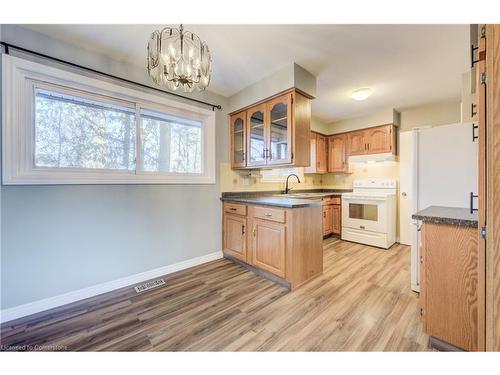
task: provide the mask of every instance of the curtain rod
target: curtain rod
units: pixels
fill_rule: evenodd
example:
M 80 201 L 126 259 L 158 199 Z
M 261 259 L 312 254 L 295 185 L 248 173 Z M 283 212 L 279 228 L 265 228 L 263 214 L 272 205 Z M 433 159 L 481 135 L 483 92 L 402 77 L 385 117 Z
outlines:
M 8 43 L 0 41 L 0 45 L 4 47 L 6 55 L 10 55 L 10 48 L 17 50 L 44 58 L 60 63 L 64 64 L 84 70 L 107 77 L 118 80 L 148 89 L 154 90 L 162 93 L 170 95 L 190 101 L 191 101 L 211 107 L 214 112 L 215 109 L 222 110 L 221 105 L 211 103 L 188 97 L 158 88 L 137 82 L 103 72 L 87 67 L 67 61 L 47 55 L 31 50 Z

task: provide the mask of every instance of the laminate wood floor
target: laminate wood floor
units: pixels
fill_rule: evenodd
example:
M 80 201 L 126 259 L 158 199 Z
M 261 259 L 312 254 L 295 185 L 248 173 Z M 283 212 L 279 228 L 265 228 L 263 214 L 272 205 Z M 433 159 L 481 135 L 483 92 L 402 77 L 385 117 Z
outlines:
M 281 286 L 259 276 L 226 259 L 219 260 L 163 277 L 167 286 L 139 294 L 131 287 L 112 292 L 4 324 L 1 328 L 1 342 L 4 350 L 24 349 L 85 351 L 421 351 L 427 349 L 427 336 L 423 333 L 419 317 L 418 295 L 410 290 L 410 250 L 408 246 L 395 245 L 388 251 L 331 238 L 324 241 L 324 271 L 321 276 L 292 292 Z

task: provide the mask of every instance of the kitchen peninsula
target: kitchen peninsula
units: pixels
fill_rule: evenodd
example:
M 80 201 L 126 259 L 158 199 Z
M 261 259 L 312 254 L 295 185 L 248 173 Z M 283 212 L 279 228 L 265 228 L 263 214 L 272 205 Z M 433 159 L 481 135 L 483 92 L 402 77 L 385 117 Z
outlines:
M 323 250 L 322 243 L 327 209 L 331 200 L 339 197 L 343 190 L 297 191 L 293 194 L 283 194 L 279 192 L 223 193 L 221 199 L 223 203 L 223 248 L 224 256 L 260 274 L 284 285 L 293 290 L 323 272 Z

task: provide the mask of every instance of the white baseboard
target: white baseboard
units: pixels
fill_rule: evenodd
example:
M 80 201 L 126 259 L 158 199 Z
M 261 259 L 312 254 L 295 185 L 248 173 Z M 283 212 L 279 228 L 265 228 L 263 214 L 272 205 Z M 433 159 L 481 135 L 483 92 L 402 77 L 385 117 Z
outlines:
M 209 254 L 166 266 L 154 269 L 111 281 L 59 295 L 17 306 L 0 311 L 0 322 L 2 323 L 33 314 L 98 295 L 145 281 L 202 264 L 208 262 L 219 259 L 223 257 L 222 251 L 218 251 Z

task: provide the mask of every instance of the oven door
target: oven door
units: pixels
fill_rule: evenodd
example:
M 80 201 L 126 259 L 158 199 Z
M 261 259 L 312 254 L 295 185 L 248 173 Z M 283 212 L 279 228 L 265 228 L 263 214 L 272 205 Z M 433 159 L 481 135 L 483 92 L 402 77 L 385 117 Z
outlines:
M 387 233 L 387 202 L 385 198 L 379 198 L 347 196 L 343 196 L 342 215 L 343 226 L 346 227 L 382 233 Z

